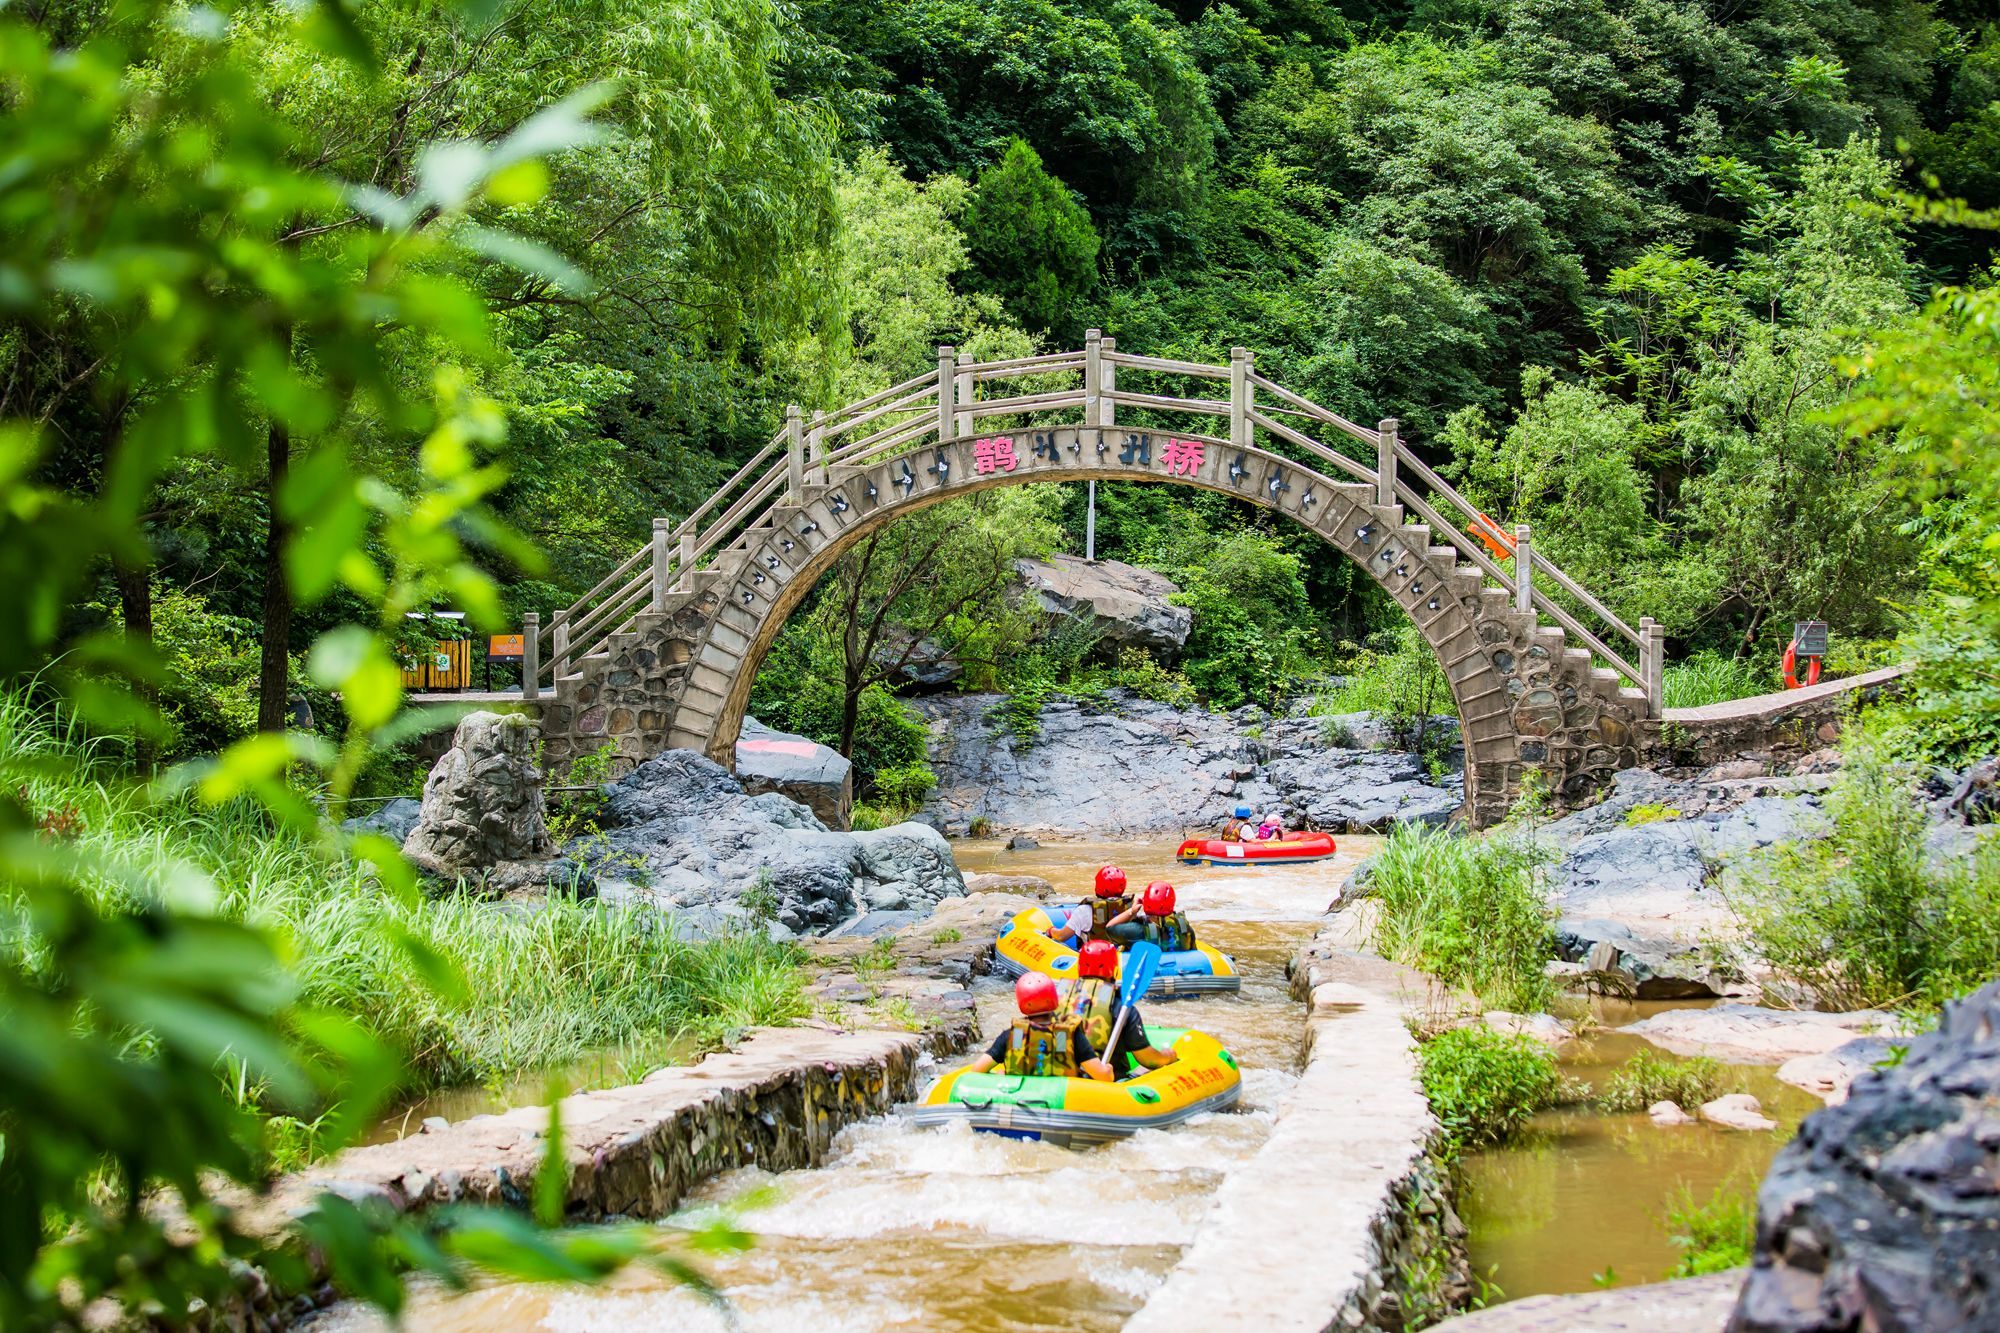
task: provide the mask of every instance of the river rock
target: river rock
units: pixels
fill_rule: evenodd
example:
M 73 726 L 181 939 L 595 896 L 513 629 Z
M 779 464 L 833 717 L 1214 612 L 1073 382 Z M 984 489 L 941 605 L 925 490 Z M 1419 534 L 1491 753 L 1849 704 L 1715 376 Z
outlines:
M 1775 1064 L 1795 1057 L 1826 1054 L 1868 1033 L 1891 1031 L 1897 1023 L 1890 1015 L 1873 1010 L 1841 1013 L 1777 1010 L 1742 1004 L 1721 1004 L 1705 1009 L 1671 1009 L 1618 1029 L 1677 1055 L 1709 1057 L 1735 1063 Z
M 861 834 L 831 831 L 807 806 L 774 792 L 750 795 L 725 769 L 693 751 L 672 750 L 648 760 L 606 788 L 600 833 L 573 842 L 571 852 L 589 859 L 605 898 L 649 904 L 674 912 L 684 934 L 708 935 L 766 916 L 788 933 L 820 934 L 868 911 L 929 913 L 940 899 L 965 893 L 946 839 L 933 828 L 912 822 Z
M 976 873 L 963 876 L 967 895 L 995 894 L 993 893 L 1019 895 L 1038 900 L 1045 899 L 1056 894 L 1055 884 L 1044 877 L 1022 874 Z
M 1676 1103 L 1670 1100 L 1664 1100 L 1652 1104 L 1648 1109 L 1648 1115 L 1654 1124 L 1664 1127 L 1678 1126 L 1697 1123 L 1696 1117 L 1691 1116 Z
M 2000 1271 L 2000 1162 L 2000 983 L 1992 983 L 1946 1007 L 1937 1031 L 1909 1039 L 1907 1057 L 1896 1067 L 1870 1071 L 1855 1080 L 1844 1103 L 1814 1112 L 1779 1152 L 1760 1189 L 1753 1263 L 1729 1327 L 1737 1333 L 1830 1333 L 1834 1330 L 1990 1330 L 2000 1325 L 2000 1299 L 1993 1276 Z
M 1559 1046 L 1569 1041 L 1573 1034 L 1553 1015 L 1542 1013 L 1529 1015 L 1499 1010 L 1485 1012 L 1482 1019 L 1486 1026 L 1498 1032 L 1529 1037 L 1551 1047 Z
M 1015 569 L 1026 594 L 1043 610 L 1052 614 L 1091 620 L 1102 640 L 1116 646 L 1138 648 L 1169 655 L 1184 646 L 1192 627 L 1192 612 L 1169 601 L 1180 588 L 1163 574 L 1112 560 L 1092 561 L 1060 553 L 1047 560 L 1017 559 Z
M 368 815 L 342 821 L 342 830 L 350 834 L 379 832 L 401 845 L 420 821 L 421 803 L 416 798 L 398 797 L 384 803 Z
M 1843 1101 L 1853 1080 L 1894 1057 L 1893 1050 L 1902 1040 L 1883 1037 L 1856 1037 L 1826 1052 L 1792 1057 L 1778 1067 L 1775 1076 L 1782 1081 L 1812 1093 L 1830 1104 Z
M 1221 716 L 1198 708 L 1178 709 L 1114 688 L 1098 703 L 1052 698 L 1040 709 L 1038 737 L 1024 745 L 998 722 L 1001 695 L 940 696 L 914 701 L 930 728 L 929 759 L 939 781 L 923 813 L 950 834 L 963 834 L 982 817 L 994 828 L 1114 837 L 1216 830 L 1236 805 L 1282 810 L 1294 827 L 1311 825 L 1336 831 L 1416 820 L 1434 821 L 1462 803 L 1461 775 L 1432 781 L 1412 757 L 1329 746 L 1322 741 L 1319 720 L 1297 713 L 1274 718 L 1252 708 Z
M 807 738 L 771 729 L 752 717 L 746 717 L 736 748 L 736 776 L 746 792 L 753 795 L 774 790 L 806 805 L 828 828 L 841 829 L 848 827 L 853 801 L 853 765 L 836 750 Z
M 1584 961 L 1599 945 L 1616 949 L 1614 968 L 1630 976 L 1638 998 L 1657 999 L 1720 995 L 1744 988 L 1737 959 L 1716 944 L 1740 937 L 1740 923 L 1715 886 L 1725 860 L 1778 842 L 1823 836 L 1828 827 L 1820 796 L 1832 779 L 1823 776 L 1677 781 L 1643 769 L 1619 772 L 1604 802 L 1549 822 L 1539 835 L 1560 854 L 1550 876 L 1559 954 L 1567 960 Z
M 530 716 L 479 711 L 466 715 L 455 729 L 453 743 L 427 776 L 418 819 L 402 847 L 410 863 L 435 880 L 467 886 L 493 896 L 514 896 L 556 889 L 588 896 L 595 888 L 579 866 L 556 856 L 545 825 L 541 771 L 534 761 L 539 732 Z
M 1762 1105 L 1755 1096 L 1745 1093 L 1734 1093 L 1724 1095 L 1700 1106 L 1700 1118 L 1727 1128 L 1749 1131 L 1768 1131 L 1776 1128 L 1776 1121 L 1763 1114 Z

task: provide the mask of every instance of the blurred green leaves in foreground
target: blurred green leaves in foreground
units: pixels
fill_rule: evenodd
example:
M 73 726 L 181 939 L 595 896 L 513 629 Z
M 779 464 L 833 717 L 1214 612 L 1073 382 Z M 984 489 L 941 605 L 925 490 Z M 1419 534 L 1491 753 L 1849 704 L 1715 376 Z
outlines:
M 308 606 L 343 588 L 375 617 L 327 632 L 308 654 L 315 682 L 341 694 L 351 724 L 339 749 L 301 734 L 256 734 L 202 767 L 158 779 L 160 798 L 258 804 L 267 820 L 309 833 L 331 858 L 365 854 L 392 895 L 417 891 L 393 844 L 341 847 L 337 815 L 368 748 L 409 732 L 389 631 L 442 595 L 491 626 L 498 602 L 480 559 L 533 569 L 536 555 L 482 507 L 504 477 L 480 459 L 504 425 L 464 371 L 489 351 L 486 304 L 453 263 L 468 252 L 565 289 L 585 281 L 567 262 L 502 226 L 504 211 L 546 188 L 542 159 L 592 143 L 592 114 L 615 90 L 593 85 L 486 139 L 421 146 L 410 193 L 330 176 L 289 140 L 232 25 L 275 29 L 312 59 L 372 79 L 370 43 L 346 5 L 208 7 L 131 0 L 103 16 L 0 10 L 0 340 L 60 345 L 82 357 L 81 388 L 102 406 L 90 493 L 41 483 L 60 384 L 39 400 L 0 395 L 0 678 L 39 671 L 43 695 L 100 736 L 143 738 L 159 726 L 149 701 L 159 666 L 123 638 L 60 642 L 61 612 L 105 562 L 139 562 L 150 487 L 190 456 L 249 469 L 277 442 L 290 459 L 276 493 L 291 597 Z M 538 1192 L 538 1219 L 462 1210 L 410 1221 L 328 1198 L 286 1238 L 239 1234 L 224 1200 L 258 1184 L 262 1109 L 311 1115 L 329 1105 L 323 1141 L 336 1146 L 368 1123 L 398 1079 L 400 1057 L 345 1015 L 303 1007 L 276 940 L 257 926 L 221 918 L 202 872 L 143 872 L 70 836 L 65 811 L 35 808 L 30 786 L 75 755 L 8 751 L 0 763 L 0 1327 L 73 1326 L 104 1300 L 165 1323 L 184 1323 L 242 1290 L 246 1261 L 285 1285 L 303 1280 L 307 1240 L 342 1288 L 396 1312 L 409 1268 L 461 1284 L 475 1268 L 534 1278 L 589 1280 L 640 1258 L 690 1276 L 650 1228 L 560 1232 L 562 1183 Z M 398 491 L 357 466 L 358 439 L 408 440 L 420 484 Z M 454 978 L 425 958 L 418 969 L 448 989 Z M 548 1158 L 561 1175 L 561 1136 L 551 1128 Z

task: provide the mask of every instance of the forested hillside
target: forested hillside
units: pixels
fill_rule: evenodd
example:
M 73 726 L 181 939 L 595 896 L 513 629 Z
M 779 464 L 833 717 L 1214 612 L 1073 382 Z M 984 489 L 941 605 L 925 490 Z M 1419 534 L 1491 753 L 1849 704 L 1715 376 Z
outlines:
M 226 45 L 284 159 L 395 196 L 440 168 L 415 148 L 434 139 L 493 139 L 541 105 L 610 79 L 601 140 L 509 174 L 434 258 L 436 311 L 475 336 L 465 381 L 505 419 L 484 452 L 506 475 L 494 506 L 548 561 L 502 569 L 502 621 L 563 604 L 644 539 L 654 514 L 684 515 L 771 430 L 785 402 L 829 408 L 925 368 L 942 342 L 989 356 L 1068 346 L 1099 326 L 1129 350 L 1207 360 L 1249 345 L 1266 374 L 1362 421 L 1386 416 L 1501 521 L 1537 523 L 1548 553 L 1628 615 L 1661 619 L 1673 653 L 1751 658 L 1765 674 L 1795 617 L 1832 621 L 1839 665 L 1880 659 L 1931 589 L 1962 584 L 1982 526 L 1962 494 L 1931 502 L 1897 473 L 1901 385 L 1866 358 L 1876 339 L 1950 337 L 1950 307 L 1919 315 L 1940 283 L 1987 291 L 1993 236 L 1964 217 L 2000 200 L 2000 25 L 1951 0 L 1518 2 L 1186 5 L 900 0 L 880 6 L 704 0 L 662 14 L 609 1 L 575 9 L 530 3 L 472 15 L 369 2 L 351 13 L 382 72 L 341 65 L 288 25 L 246 9 L 214 33 L 163 36 L 141 62 L 169 85 Z M 285 476 L 324 457 L 318 422 L 273 420 L 260 444 L 176 461 L 138 506 L 145 540 L 92 571 L 65 613 L 72 635 L 106 622 L 150 631 L 174 668 L 162 686 L 181 755 L 282 719 L 311 636 L 355 613 L 347 591 L 294 609 L 273 545 L 311 506 L 269 503 Z M 1341 665 L 1392 615 L 1318 542 L 1188 492 L 1124 488 L 1101 497 L 1099 552 L 1172 572 L 1200 614 L 1185 671 L 1205 699 L 1231 705 Z M 134 399 L 97 345 L 87 302 L 9 330 L 6 410 L 47 424 L 51 482 L 89 493 Z M 1013 555 L 1081 548 L 1081 494 L 1010 497 L 1005 519 L 889 535 L 882 544 L 945 569 L 995 569 Z M 761 704 L 818 733 L 839 732 L 837 696 L 860 677 L 808 623 L 784 650 L 809 685 Z M 950 618 L 903 612 L 978 664 L 1033 636 L 992 588 L 963 588 Z M 280 247 L 328 249 L 371 220 L 370 196 L 301 202 L 271 226 Z M 365 415 L 338 426 L 355 470 L 407 484 L 418 463 L 397 423 Z M 414 391 L 429 379 L 437 340 L 413 329 L 389 338 L 383 372 Z M 91 36 L 104 21 L 93 9 L 50 7 L 38 19 L 57 43 Z

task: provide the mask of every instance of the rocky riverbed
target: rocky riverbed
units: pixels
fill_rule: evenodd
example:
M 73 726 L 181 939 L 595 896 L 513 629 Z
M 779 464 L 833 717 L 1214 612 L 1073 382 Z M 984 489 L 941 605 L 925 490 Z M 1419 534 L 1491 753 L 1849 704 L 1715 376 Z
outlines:
M 1463 801 L 1462 774 L 1430 775 L 1417 756 L 1390 748 L 1386 726 L 1368 714 L 1310 717 L 1304 700 L 1275 716 L 1252 706 L 1221 714 L 1144 699 L 1125 690 L 1111 690 L 1099 701 L 1052 698 L 1041 707 L 1035 736 L 1025 742 L 999 720 L 1007 696 L 991 694 L 936 696 L 914 702 L 930 728 L 930 761 L 939 781 L 921 816 L 952 835 L 966 834 L 977 820 L 992 830 L 1116 837 L 1214 829 L 1239 804 L 1260 812 L 1282 808 L 1291 822 L 1334 832 L 1377 831 L 1402 822 L 1444 823 Z

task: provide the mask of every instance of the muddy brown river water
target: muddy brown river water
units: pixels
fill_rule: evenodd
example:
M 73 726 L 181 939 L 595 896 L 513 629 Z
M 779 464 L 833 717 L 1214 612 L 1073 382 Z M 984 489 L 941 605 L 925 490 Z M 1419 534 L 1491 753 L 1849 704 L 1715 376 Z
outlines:
M 661 1226 L 682 1229 L 725 1216 L 758 1238 L 752 1250 L 701 1261 L 730 1303 L 729 1317 L 657 1274 L 630 1272 L 598 1290 L 503 1284 L 456 1297 L 419 1292 L 405 1324 L 423 1330 L 541 1329 L 580 1333 L 638 1330 L 940 1330 L 1115 1329 L 1151 1295 L 1185 1248 L 1228 1167 L 1253 1155 L 1267 1138 L 1275 1106 L 1297 1078 L 1304 1015 L 1284 979 L 1287 960 L 1321 925 L 1338 883 L 1380 840 L 1352 836 L 1329 862 L 1285 867 L 1194 869 L 1171 862 L 1172 844 L 1062 842 L 1010 853 L 997 840 L 967 840 L 954 847 L 963 870 L 1039 874 L 1081 897 L 1102 862 L 1119 862 L 1136 883 L 1169 878 L 1207 941 L 1233 956 L 1244 979 L 1241 994 L 1150 1004 L 1152 1021 L 1202 1027 L 1227 1043 L 1245 1071 L 1238 1109 L 1082 1152 L 951 1129 L 918 1129 L 891 1115 L 848 1128 L 822 1168 L 776 1175 L 746 1168 L 712 1180 Z M 1659 1217 L 1670 1194 L 1685 1184 L 1704 1197 L 1717 1181 L 1760 1176 L 1779 1137 L 1735 1134 L 1702 1126 L 1665 1132 L 1639 1117 L 1572 1111 L 1543 1116 L 1527 1143 L 1470 1159 L 1461 1206 L 1471 1227 L 1474 1263 L 1511 1296 L 1588 1288 L 1608 1268 L 1620 1284 L 1660 1277 L 1675 1257 Z M 1608 1035 L 1580 1048 L 1571 1071 L 1587 1079 L 1602 1077 L 1636 1046 L 1632 1039 Z M 984 1032 L 995 1032 L 1011 1012 L 1011 987 L 995 978 L 974 985 Z M 1812 1103 L 1754 1072 L 1747 1083 L 1791 1125 Z M 347 1330 L 382 1326 L 349 1306 L 319 1326 Z

